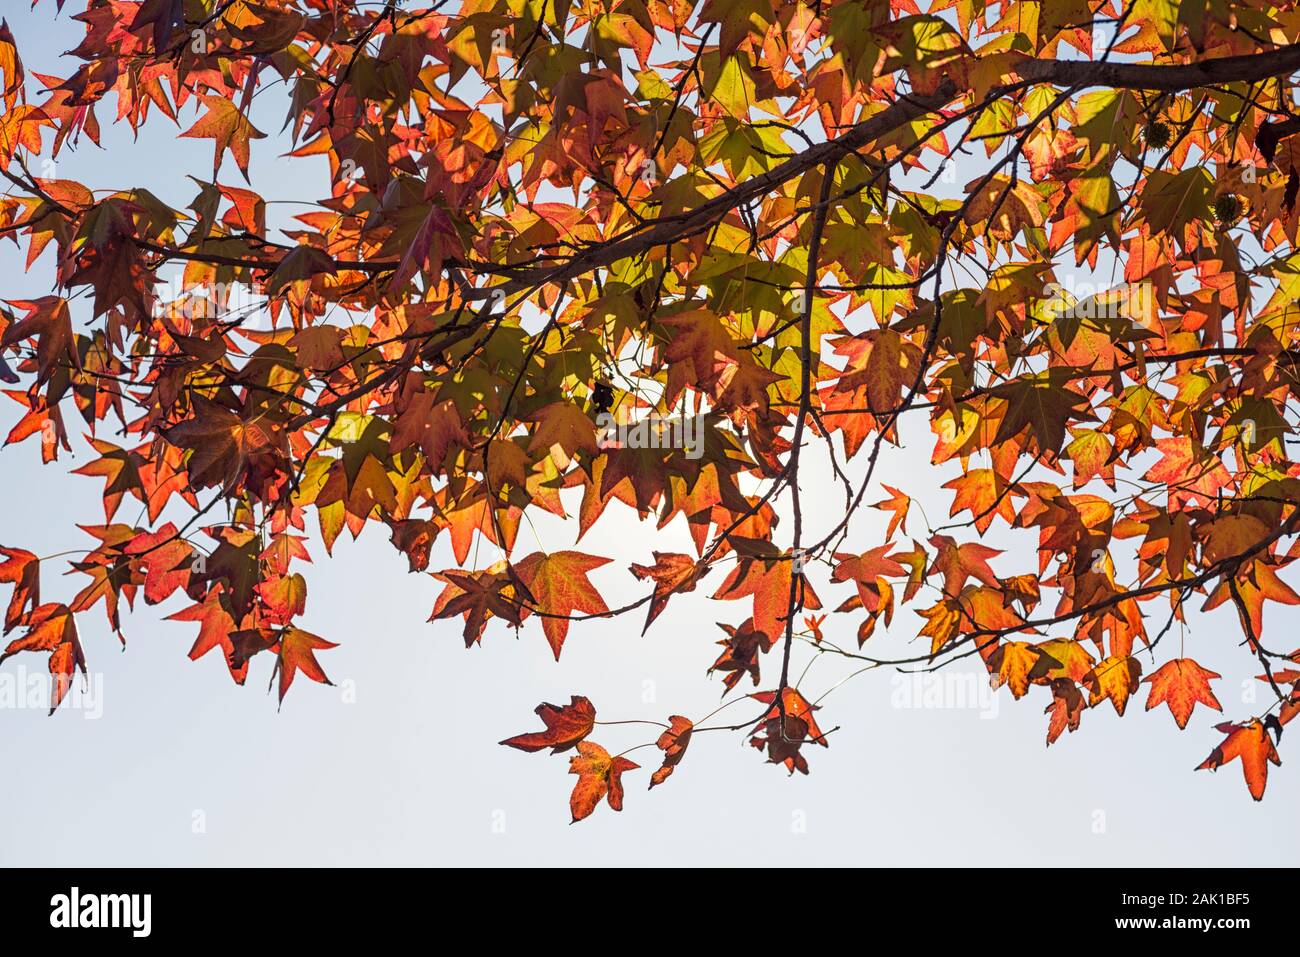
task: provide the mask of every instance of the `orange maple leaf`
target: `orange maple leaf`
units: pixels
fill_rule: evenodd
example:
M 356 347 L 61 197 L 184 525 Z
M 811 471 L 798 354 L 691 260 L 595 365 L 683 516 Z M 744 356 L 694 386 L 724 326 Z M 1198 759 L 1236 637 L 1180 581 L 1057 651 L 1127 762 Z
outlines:
M 334 648 L 338 645 L 296 627 L 287 627 L 281 634 L 279 640 L 279 653 L 275 671 L 279 676 L 279 699 L 281 703 L 296 674 L 300 672 L 313 681 L 328 685 L 332 684 L 316 659 L 315 651 Z
M 30 605 L 33 609 L 39 605 L 40 580 L 39 575 L 39 558 L 34 554 L 25 550 L 0 547 L 0 555 L 6 559 L 0 566 L 0 582 L 13 584 L 15 588 L 11 596 L 4 620 L 4 632 L 8 633 L 20 622 L 25 607 Z
M 1016 699 L 1022 697 L 1027 693 L 1031 682 L 1036 682 L 1043 678 L 1054 668 L 1059 668 L 1063 665 L 1040 648 L 1027 642 L 1011 641 L 999 645 L 988 658 L 987 665 L 992 676 L 994 689 L 1006 684 Z
M 545 725 L 545 731 L 520 734 L 498 743 L 531 753 L 550 747 L 553 754 L 558 754 L 575 746 L 591 732 L 595 723 L 596 710 L 590 700 L 583 696 L 574 695 L 569 705 L 559 706 L 544 702 L 534 709 Z
M 1202 668 L 1193 659 L 1172 659 L 1143 681 L 1152 684 L 1145 708 L 1149 711 L 1161 703 L 1166 703 L 1180 729 L 1184 729 L 1196 704 L 1201 703 L 1218 711 L 1223 711 L 1209 685 L 1209 680 L 1221 678 L 1219 674 Z
M 874 504 L 874 508 L 888 511 L 892 513 L 886 532 L 886 541 L 892 540 L 896 531 L 900 530 L 906 535 L 906 520 L 910 505 L 911 499 L 908 495 L 889 485 L 882 483 L 882 487 L 890 493 L 891 497 Z
M 247 181 L 250 156 L 250 140 L 265 138 L 265 134 L 257 130 L 232 101 L 222 96 L 199 95 L 199 99 L 208 112 L 180 136 L 195 138 L 211 138 L 215 140 L 214 177 L 220 169 L 223 153 L 229 149 L 237 165 Z
M 72 611 L 65 604 L 51 603 L 40 606 L 32 611 L 27 621 L 27 630 L 25 634 L 11 641 L 0 656 L 0 664 L 13 655 L 23 651 L 46 651 L 50 653 L 48 668 L 53 680 L 49 714 L 53 714 L 70 689 L 75 668 L 86 674 L 86 664 Z
M 929 574 L 940 573 L 944 579 L 943 589 L 946 596 L 951 597 L 958 595 L 967 579 L 973 577 L 985 585 L 998 586 L 999 579 L 988 563 L 989 559 L 1001 554 L 999 550 L 973 542 L 959 544 L 949 536 L 935 535 L 930 541 L 938 550 L 929 570 Z
M 576 744 L 578 756 L 570 758 L 570 773 L 580 776 L 571 794 L 570 805 L 573 823 L 588 817 L 603 798 L 607 797 L 609 806 L 616 811 L 622 810 L 624 792 L 621 777 L 624 772 L 640 768 L 637 764 L 621 756 L 611 756 L 604 748 L 593 742 L 581 741 Z
M 543 630 L 555 656 L 558 661 L 570 624 L 569 616 L 575 611 L 596 615 L 607 613 L 609 608 L 586 576 L 589 572 L 608 563 L 610 559 L 588 555 L 573 551 L 561 551 L 549 555 L 539 552 L 527 556 L 514 567 L 536 602 L 532 610 L 542 618 Z
M 270 446 L 273 440 L 268 430 L 257 423 L 245 423 L 236 413 L 202 397 L 195 399 L 193 416 L 167 429 L 165 433 L 168 442 L 191 452 L 185 464 L 192 486 L 200 488 L 219 485 L 230 487 L 246 464 L 250 454 Z
M 779 702 L 775 691 L 753 693 L 751 697 L 771 706 L 760 720 L 763 734 L 754 734 L 750 743 L 758 749 L 767 751 L 769 763 L 783 764 L 792 775 L 796 771 L 808 774 L 807 760 L 800 752 L 803 744 L 811 741 L 824 747 L 830 747 L 813 714 L 819 707 L 808 702 L 797 689 L 788 686 L 782 690 Z
M 714 594 L 715 599 L 734 600 L 752 596 L 754 629 L 774 637 L 784 633 L 789 612 L 793 560 L 788 558 L 755 558 L 743 557 Z M 811 585 L 803 578 L 801 594 L 803 609 L 819 610 L 822 606 Z
M 236 659 L 233 638 L 252 617 L 251 612 L 243 622 L 237 622 L 222 600 L 224 584 L 218 583 L 207 591 L 202 601 L 181 610 L 169 616 L 168 620 L 200 622 L 200 630 L 188 654 L 189 660 L 197 660 L 214 649 L 219 649 L 233 680 L 241 686 L 247 678 L 248 658 Z
M 690 742 L 694 726 L 690 720 L 681 715 L 674 715 L 670 717 L 670 726 L 657 739 L 656 746 L 665 753 L 662 766 L 653 773 L 648 787 L 651 788 L 664 782 L 673 772 L 677 764 L 681 761 Z
M 655 564 L 651 566 L 632 564 L 630 570 L 639 579 L 651 578 L 656 583 L 643 629 L 643 634 L 663 610 L 672 595 L 693 591 L 699 580 L 708 570 L 708 566 L 700 566 L 695 559 L 685 554 L 654 551 Z
M 1089 707 L 1093 707 L 1108 698 L 1119 715 L 1123 715 L 1130 696 L 1138 688 L 1141 671 L 1141 664 L 1136 658 L 1124 656 L 1110 656 L 1099 662 L 1082 680 L 1090 692 Z
M 1082 712 L 1085 706 L 1085 701 L 1075 682 L 1067 678 L 1055 678 L 1050 683 L 1053 694 L 1053 700 L 1044 711 L 1050 715 L 1047 736 L 1047 745 L 1051 745 L 1068 729 L 1071 733 L 1078 729 Z
M 1263 722 L 1256 718 L 1244 724 L 1227 722 L 1217 725 L 1215 729 L 1228 736 L 1196 769 L 1206 769 L 1215 770 L 1235 759 L 1240 758 L 1246 783 L 1254 800 L 1261 801 L 1266 788 L 1269 762 L 1280 767 L 1281 760 Z
M 0 349 L 30 338 L 37 338 L 36 356 L 38 367 L 37 384 L 44 382 L 54 374 L 61 360 L 66 360 L 73 369 L 81 370 L 81 362 L 77 349 L 67 300 L 58 296 L 48 296 L 32 301 L 9 300 L 10 304 L 26 310 L 27 316 L 7 327 L 0 339 Z

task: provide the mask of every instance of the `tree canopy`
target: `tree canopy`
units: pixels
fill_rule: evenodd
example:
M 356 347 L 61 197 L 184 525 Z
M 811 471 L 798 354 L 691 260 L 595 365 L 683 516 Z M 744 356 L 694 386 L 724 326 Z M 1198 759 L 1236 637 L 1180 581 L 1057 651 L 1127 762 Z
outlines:
M 414 572 L 432 575 L 432 618 L 474 645 L 501 628 L 536 632 L 559 660 L 570 633 L 625 613 L 649 629 L 674 596 L 702 588 L 726 624 L 701 626 L 701 657 L 726 699 L 715 715 L 665 717 L 650 786 L 664 784 L 702 730 L 745 736 L 771 762 L 807 774 L 809 750 L 833 739 L 799 674 L 816 657 L 857 672 L 981 661 L 996 689 L 1046 705 L 1048 744 L 1079 728 L 1089 708 L 1166 705 L 1181 730 L 1197 706 L 1219 712 L 1214 671 L 1171 647 L 1190 606 L 1234 608 L 1241 633 L 1220 647 L 1259 666 L 1260 713 L 1227 713 L 1203 769 L 1240 760 L 1251 796 L 1261 799 L 1283 725 L 1300 711 L 1300 652 L 1264 625 L 1270 603 L 1300 604 L 1284 573 L 1300 552 L 1300 467 L 1290 454 L 1300 388 L 1297 334 L 1300 18 L 1291 3 L 1168 0 L 866 0 L 371 0 L 45 0 L 85 27 L 65 77 L 24 69 L 24 38 L 0 26 L 0 229 L 50 281 L 50 294 L 0 309 L 0 376 L 21 408 L 6 443 L 32 439 L 47 464 L 84 441 L 92 459 L 75 471 L 103 484 L 104 517 L 84 516 L 90 543 L 70 561 L 85 587 L 67 603 L 41 601 L 50 561 L 12 541 L 0 550 L 0 581 L 11 584 L 4 655 L 48 655 L 55 708 L 87 665 L 77 621 L 98 612 L 120 635 L 124 604 L 176 602 L 173 618 L 199 629 L 190 658 L 221 658 L 236 683 L 267 661 L 282 700 L 297 676 L 323 683 L 333 639 L 303 629 L 309 545 L 379 524 Z M 187 170 L 193 201 L 173 208 L 142 169 L 113 169 L 142 183 L 80 183 L 58 176 L 59 155 L 99 144 L 103 121 L 212 141 L 213 165 Z M 621 803 L 633 760 L 595 743 L 596 707 L 581 695 L 536 709 L 544 728 L 502 742 L 525 751 L 570 752 L 573 820 Z M 902 432 L 928 425 L 946 519 L 917 505 L 925 477 L 890 473 Z M 259 164 L 295 163 L 314 202 L 276 228 L 258 186 Z M 624 555 L 588 555 L 580 539 L 616 502 L 648 524 Z M 575 518 L 571 540 L 529 550 L 519 532 L 535 512 Z M 597 584 L 613 573 L 641 579 L 641 599 L 610 609 Z M 284 131 L 257 129 L 253 100 L 282 103 Z M 833 523 L 807 522 L 809 496 L 839 504 Z M 687 532 L 686 552 L 654 547 L 669 526 Z M 455 567 L 429 567 L 438 540 L 449 542 Z M 996 549 L 985 542 L 1006 532 L 1024 547 Z M 877 651 L 887 633 L 916 644 Z

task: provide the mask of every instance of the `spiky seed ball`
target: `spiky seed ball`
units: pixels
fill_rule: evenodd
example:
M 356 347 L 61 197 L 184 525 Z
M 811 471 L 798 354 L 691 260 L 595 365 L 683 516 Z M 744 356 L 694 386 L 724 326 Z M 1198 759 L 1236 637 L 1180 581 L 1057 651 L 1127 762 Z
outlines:
M 1144 132 L 1144 138 L 1148 146 L 1155 149 L 1164 149 L 1169 145 L 1171 138 L 1170 128 L 1164 122 L 1154 121 L 1146 125 Z
M 1230 224 L 1236 221 L 1241 215 L 1241 201 L 1235 194 L 1224 194 L 1215 199 L 1214 212 L 1217 221 L 1224 224 Z

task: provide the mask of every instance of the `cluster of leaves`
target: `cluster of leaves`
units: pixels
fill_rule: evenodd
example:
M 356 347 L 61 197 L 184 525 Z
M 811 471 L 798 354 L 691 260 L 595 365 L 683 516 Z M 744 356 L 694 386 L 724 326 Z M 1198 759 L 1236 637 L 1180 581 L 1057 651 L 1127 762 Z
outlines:
M 1300 386 L 1297 332 L 1297 21 L 1290 7 L 1258 1 L 937 0 L 924 12 L 911 0 L 465 0 L 459 5 L 333 0 L 85 0 L 71 75 L 27 74 L 11 30 L 1 27 L 0 231 L 55 275 L 51 295 L 0 311 L 0 372 L 23 411 L 7 442 L 37 437 L 47 463 L 69 448 L 78 416 L 96 458 L 76 471 L 103 480 L 104 525 L 83 526 L 96 542 L 71 564 L 90 581 L 69 604 L 41 603 L 39 557 L 6 547 L 0 581 L 12 583 L 5 654 L 47 652 L 58 706 L 85 660 L 76 618 L 99 604 L 120 635 L 120 601 L 190 599 L 172 618 L 200 625 L 192 659 L 217 649 L 237 683 L 260 654 L 273 658 L 281 699 L 297 675 L 328 681 L 315 654 L 334 645 L 302 629 L 309 523 L 328 551 L 341 533 L 380 523 L 417 573 L 445 533 L 457 566 L 439 571 L 432 619 L 461 619 L 467 648 L 495 621 L 517 629 L 533 616 L 558 660 L 573 621 L 645 608 L 647 629 L 672 598 L 725 568 L 713 599 L 747 603 L 712 666 L 728 694 L 750 679 L 752 716 L 733 725 L 774 763 L 807 773 L 804 745 L 829 743 L 792 675 L 793 653 L 842 656 L 857 668 L 941 665 L 975 655 L 1014 698 L 1045 689 L 1050 744 L 1106 700 L 1122 715 L 1157 647 L 1193 596 L 1234 608 L 1272 699 L 1266 712 L 1230 724 L 1203 768 L 1241 759 L 1251 794 L 1260 799 L 1282 726 L 1300 711 L 1300 655 L 1264 645 L 1265 604 L 1300 602 L 1280 574 L 1300 553 L 1300 469 L 1287 450 Z M 48 175 L 61 151 L 99 140 L 103 110 L 135 131 L 152 119 L 215 145 L 190 205 L 174 209 L 144 186 L 102 188 Z M 530 510 L 565 516 L 564 492 L 573 489 L 579 538 L 617 501 L 657 527 L 684 525 L 696 550 L 626 557 L 649 593 L 626 608 L 609 609 L 589 576 L 611 560 L 572 550 L 516 554 L 517 532 Z M 912 411 L 929 417 L 936 467 L 952 462 L 951 523 L 909 539 L 925 521 L 907 493 L 884 485 L 888 530 L 867 548 L 849 547 L 851 522 L 879 486 L 875 470 Z M 292 161 L 329 167 L 324 197 L 273 236 L 254 183 L 254 96 L 284 90 Z M 623 802 L 622 776 L 637 765 L 589 741 L 595 708 L 581 697 L 537 709 L 547 729 L 504 742 L 527 751 L 575 749 L 573 819 Z M 1147 708 L 1166 703 L 1181 729 L 1197 703 L 1221 711 L 1209 683 L 1219 676 L 1179 653 L 1150 674 Z M 600 415 L 701 415 L 702 450 L 603 442 Z M 841 521 L 805 535 L 799 463 L 822 453 L 845 491 Z M 867 647 L 905 604 L 921 615 L 919 651 L 892 659 Z M 858 625 L 856 650 L 825 638 L 813 573 L 844 595 L 832 612 Z M 660 784 L 677 768 L 699 723 L 673 715 L 658 739 Z M 977 539 L 1004 529 L 1039 536 L 1023 567 Z M 1109 279 L 1097 296 L 1062 302 L 1062 283 L 1079 267 Z M 260 290 L 255 308 L 230 307 L 234 288 Z M 116 520 L 128 497 L 142 505 L 135 523 Z M 947 189 L 944 166 L 978 174 Z M 500 558 L 480 568 L 478 543 Z M 219 503 L 230 520 L 204 525 Z

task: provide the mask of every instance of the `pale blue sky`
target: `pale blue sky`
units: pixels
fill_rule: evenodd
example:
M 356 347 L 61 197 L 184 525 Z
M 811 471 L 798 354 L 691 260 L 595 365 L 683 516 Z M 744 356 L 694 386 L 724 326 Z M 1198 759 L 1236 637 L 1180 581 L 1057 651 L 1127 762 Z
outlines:
M 987 865 L 1288 864 L 1297 849 L 1300 764 L 1285 738 L 1262 805 L 1250 801 L 1236 763 L 1215 774 L 1192 771 L 1218 741 L 1213 723 L 1258 712 L 1240 690 L 1259 669 L 1243 651 L 1231 611 L 1193 618 L 1186 651 L 1225 676 L 1216 686 L 1225 715 L 1198 709 L 1185 733 L 1178 731 L 1166 709 L 1143 714 L 1144 687 L 1121 722 L 1107 706 L 1085 713 L 1081 730 L 1045 750 L 1044 693 L 1014 703 L 1003 689 L 994 715 L 968 709 L 899 708 L 889 672 L 860 675 L 827 697 L 818 719 L 834 732 L 829 750 L 810 749 L 811 776 L 789 778 L 732 733 L 699 736 L 667 785 L 645 793 L 657 751 L 638 750 L 623 814 L 602 807 L 588 820 L 569 826 L 567 758 L 520 754 L 495 742 L 537 726 L 533 706 L 586 693 L 605 719 L 701 716 L 716 706 L 721 685 L 703 674 L 716 655 L 717 620 L 739 622 L 748 605 L 681 596 L 643 639 L 640 616 L 574 625 L 561 664 L 554 661 L 534 620 L 520 636 L 490 628 L 482 647 L 466 652 L 456 623 L 425 621 L 440 586 L 426 576 L 411 575 L 380 529 L 340 543 L 331 562 L 315 540 L 305 627 L 342 644 L 319 658 L 338 688 L 297 681 L 280 712 L 266 690 L 271 661 L 255 661 L 246 687 L 233 686 L 219 658 L 187 661 L 196 626 L 159 620 L 182 604 L 138 608 L 123 623 L 129 646 L 122 652 L 98 608 L 81 617 L 83 642 L 103 695 L 100 719 L 67 707 L 51 718 L 35 708 L 3 713 L 6 786 L 0 790 L 0 863 L 12 865 L 281 864 L 771 864 Z M 0 451 L 0 543 L 49 554 L 85 544 L 75 524 L 100 520 L 99 481 L 66 474 L 88 454 L 42 468 L 34 441 Z M 211 163 L 211 141 L 180 140 L 161 116 L 134 143 L 102 107 L 106 151 L 87 144 L 61 158 L 58 174 L 98 188 L 144 185 L 179 207 L 193 198 L 185 172 L 203 172 Z M 612 607 L 643 593 L 625 566 L 649 560 L 651 549 L 688 550 L 680 526 L 659 535 L 616 505 L 579 548 L 616 560 L 593 576 Z M 29 69 L 66 75 L 56 51 L 75 46 L 74 1 L 51 30 L 54 6 L 5 5 Z M 933 490 L 952 474 L 927 465 L 932 441 L 919 418 L 903 449 L 887 452 L 881 478 L 918 496 L 936 524 L 947 510 Z M 269 199 L 304 199 L 326 190 L 325 166 L 276 160 L 284 145 L 270 139 L 253 143 L 253 186 Z M 26 276 L 11 245 L 0 250 L 4 299 L 49 293 L 49 256 Z M 838 517 L 819 454 L 805 496 L 808 527 L 822 529 Z M 825 659 L 813 667 L 803 688 L 811 698 L 852 670 Z M 270 90 L 259 98 L 255 121 L 269 134 L 279 129 L 285 103 Z M 613 751 L 654 737 L 654 732 L 615 726 L 593 736 Z M 571 547 L 576 528 L 546 519 L 536 525 L 546 549 Z M 1276 645 L 1289 642 L 1300 616 L 1270 608 L 1266 617 Z M 879 544 L 882 526 L 874 517 L 859 520 L 849 544 L 858 551 Z M 46 600 L 69 598 L 78 584 L 48 571 Z M 5 663 L 4 673 L 42 673 L 45 659 L 29 654 Z M 1002 568 L 1026 564 L 1030 537 L 994 539 L 1016 549 Z M 843 615 L 828 637 L 851 645 L 856 622 Z M 430 567 L 451 566 L 444 540 Z M 907 609 L 895 619 L 914 632 L 916 617 Z M 878 650 L 904 648 L 902 630 Z M 536 548 L 525 526 L 520 548 Z M 222 182 L 242 183 L 228 167 Z

